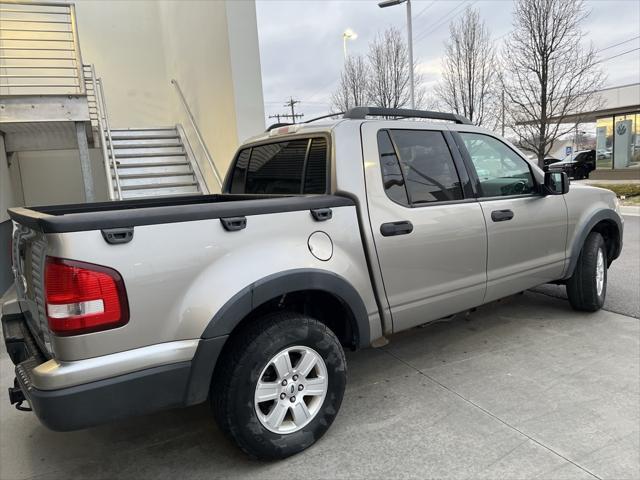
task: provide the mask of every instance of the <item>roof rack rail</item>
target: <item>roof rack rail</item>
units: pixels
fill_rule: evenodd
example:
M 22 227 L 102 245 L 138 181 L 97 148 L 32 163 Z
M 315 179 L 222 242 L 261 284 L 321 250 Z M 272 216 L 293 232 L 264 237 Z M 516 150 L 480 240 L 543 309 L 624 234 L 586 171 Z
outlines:
M 368 116 L 382 116 L 391 117 L 414 118 L 421 118 L 452 121 L 458 124 L 472 124 L 467 118 L 457 114 L 433 111 L 405 109 L 372 107 L 356 107 L 348 110 L 342 118 L 349 119 L 364 119 Z
M 345 112 L 336 112 L 316 117 L 300 123 L 305 124 L 313 122 L 318 120 L 332 117 L 337 116 L 344 115 Z M 269 126 L 266 130 L 268 132 L 276 128 L 294 125 L 294 123 L 286 123 L 282 122 L 280 123 L 275 123 Z
M 269 126 L 266 130 L 266 132 L 268 132 L 276 128 L 294 125 L 293 123 L 284 123 L 280 122 L 282 123 L 275 123 Z
M 324 115 L 307 120 L 301 123 L 310 123 L 319 120 L 336 116 L 344 115 L 346 113 L 341 111 L 342 112 L 337 112 Z

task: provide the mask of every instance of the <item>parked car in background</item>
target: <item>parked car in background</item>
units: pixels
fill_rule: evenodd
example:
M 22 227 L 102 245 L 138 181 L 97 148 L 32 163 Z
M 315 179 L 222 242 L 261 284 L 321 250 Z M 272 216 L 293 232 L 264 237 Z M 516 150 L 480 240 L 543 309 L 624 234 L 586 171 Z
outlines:
M 13 405 L 27 401 L 42 423 L 54 430 L 75 430 L 121 418 L 210 401 L 220 428 L 248 454 L 261 459 L 284 458 L 308 448 L 328 430 L 340 408 L 348 376 L 344 351 L 386 344 L 386 336 L 458 313 L 548 282 L 565 284 L 572 308 L 593 312 L 602 307 L 606 294 L 607 270 L 622 249 L 623 221 L 612 191 L 583 185 L 570 186 L 565 172 L 544 172 L 507 141 L 455 114 L 357 107 L 338 120 L 275 126 L 241 146 L 231 164 L 221 194 L 9 209 L 14 225 L 12 254 L 18 300 L 3 306 L 2 326 L 7 350 L 16 367 L 16 379 L 8 394 Z M 451 123 L 399 120 L 403 117 L 447 120 Z
M 596 151 L 592 149 L 593 150 L 583 150 L 567 156 L 562 161 L 550 164 L 548 169 L 551 171 L 561 171 L 566 173 L 570 178 L 578 180 L 588 178 L 591 171 L 595 170 L 596 166 Z
M 560 162 L 561 160 L 555 157 L 548 155 L 550 156 L 546 156 L 543 161 L 544 162 L 544 166 L 547 167 L 552 164 Z
M 597 157 L 599 158 L 606 159 L 610 159 L 612 156 L 612 149 L 610 148 L 607 148 L 603 149 L 598 149 L 597 152 Z

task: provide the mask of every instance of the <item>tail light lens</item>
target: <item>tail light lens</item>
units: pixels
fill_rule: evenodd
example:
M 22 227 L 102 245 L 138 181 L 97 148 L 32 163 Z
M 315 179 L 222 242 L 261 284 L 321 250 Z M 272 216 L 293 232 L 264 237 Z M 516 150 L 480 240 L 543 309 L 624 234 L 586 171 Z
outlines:
M 119 327 L 126 324 L 129 319 L 128 303 L 123 280 L 118 272 L 107 267 L 71 260 L 47 257 L 45 271 L 45 289 L 48 323 L 51 331 L 55 334 L 63 336 L 82 334 Z

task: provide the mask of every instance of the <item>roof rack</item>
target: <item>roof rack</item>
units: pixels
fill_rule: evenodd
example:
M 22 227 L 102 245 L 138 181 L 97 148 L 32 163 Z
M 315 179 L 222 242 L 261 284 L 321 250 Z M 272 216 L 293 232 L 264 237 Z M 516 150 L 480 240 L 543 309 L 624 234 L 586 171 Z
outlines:
M 301 123 L 310 123 L 322 119 L 342 115 L 344 119 L 364 119 L 368 116 L 378 116 L 408 118 L 420 118 L 442 120 L 452 121 L 458 124 L 472 124 L 467 118 L 457 114 L 433 111 L 374 107 L 354 107 L 345 112 L 336 112 L 307 120 Z M 274 123 L 267 128 L 267 132 L 280 127 L 295 125 L 294 123 Z
M 310 123 L 318 120 L 332 117 L 337 116 L 344 115 L 345 112 L 335 112 L 310 119 L 300 123 L 305 124 Z M 276 128 L 294 125 L 294 123 L 286 123 L 280 122 L 282 123 L 275 123 L 269 126 L 266 130 L 268 132 Z
M 372 107 L 356 107 L 349 110 L 344 114 L 343 118 L 348 119 L 364 119 L 368 116 L 403 117 L 404 118 L 421 118 L 452 121 L 458 124 L 472 124 L 467 118 L 457 114 L 433 111 L 405 109 Z

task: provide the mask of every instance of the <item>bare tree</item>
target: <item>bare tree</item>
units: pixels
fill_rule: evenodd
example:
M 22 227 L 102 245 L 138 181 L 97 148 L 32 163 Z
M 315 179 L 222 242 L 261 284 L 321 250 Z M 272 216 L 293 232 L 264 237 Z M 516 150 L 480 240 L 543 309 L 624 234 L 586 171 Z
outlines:
M 476 125 L 491 123 L 495 126 L 497 101 L 497 64 L 494 46 L 489 33 L 477 10 L 467 8 L 461 19 L 450 24 L 450 39 L 445 42 L 445 53 L 443 64 L 442 82 L 436 87 L 436 95 L 447 109 L 467 118 Z
M 556 139 L 574 129 L 581 120 L 577 114 L 597 108 L 600 101 L 596 91 L 602 87 L 604 76 L 598 66 L 593 46 L 583 47 L 584 34 L 580 27 L 588 14 L 582 0 L 517 0 L 515 5 L 513 30 L 504 44 L 503 86 L 514 131 L 521 146 L 536 153 L 540 167 Z
M 369 103 L 368 92 L 368 84 L 370 73 L 370 69 L 365 58 L 359 55 L 347 57 L 337 90 L 332 94 L 331 101 L 331 109 L 335 112 L 342 112 L 356 106 L 364 106 Z
M 369 46 L 368 59 L 370 64 L 371 74 L 368 84 L 368 93 L 369 99 L 374 106 L 389 108 L 401 108 L 410 105 L 410 68 L 416 68 L 410 65 L 407 46 L 399 31 L 393 27 L 380 34 Z M 416 72 L 414 76 L 416 88 L 415 97 L 416 109 L 423 103 L 424 91 L 420 86 L 422 82 L 421 76 Z

